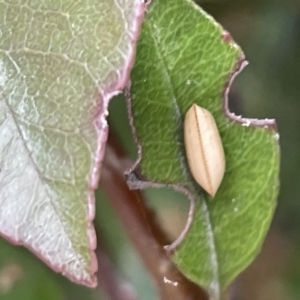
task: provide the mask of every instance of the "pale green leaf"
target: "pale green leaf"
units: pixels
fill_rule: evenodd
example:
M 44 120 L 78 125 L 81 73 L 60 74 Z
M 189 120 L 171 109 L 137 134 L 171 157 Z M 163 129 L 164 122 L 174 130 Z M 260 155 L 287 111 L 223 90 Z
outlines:
M 94 0 L 81 1 L 77 0 L 0 0 L 0 197 L 0 233 L 10 240 L 28 247 L 54 269 L 63 273 L 74 281 L 93 286 L 97 283 L 94 273 L 98 267 L 94 252 L 96 245 L 94 229 L 91 223 L 94 217 L 94 190 L 97 185 L 107 134 L 106 118 L 109 99 L 123 88 L 127 81 L 133 57 L 140 22 L 145 8 L 142 0 L 115 1 L 111 0 L 98 1 Z

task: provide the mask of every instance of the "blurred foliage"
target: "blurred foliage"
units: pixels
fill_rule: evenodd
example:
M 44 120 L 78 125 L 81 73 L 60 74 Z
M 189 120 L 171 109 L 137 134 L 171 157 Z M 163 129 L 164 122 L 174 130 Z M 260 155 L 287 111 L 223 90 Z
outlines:
M 2 240 L 0 242 L 0 300 L 35 300 L 39 299 L 52 300 L 59 300 L 70 299 L 74 300 L 89 299 L 94 300 L 99 299 L 99 293 L 85 287 L 74 284 L 61 276 L 54 273 L 30 252 L 23 248 L 8 244 L 6 241 Z
M 244 70 L 235 80 L 231 93 L 231 106 L 232 110 L 246 117 L 265 118 L 276 118 L 280 137 L 282 159 L 281 164 L 281 188 L 276 215 L 271 231 L 277 236 L 275 244 L 270 234 L 259 260 L 261 267 L 251 267 L 242 276 L 233 290 L 238 291 L 246 285 L 238 283 L 246 281 L 250 284 L 262 268 L 266 267 L 266 256 L 273 260 L 278 249 L 282 261 L 273 283 L 281 287 L 281 299 L 290 300 L 298 300 L 300 293 L 300 178 L 298 171 L 300 167 L 300 25 L 300 0 L 204 0 L 197 2 L 231 33 L 234 39 L 242 48 L 250 64 Z M 21 300 L 103 299 L 98 292 L 70 283 L 61 276 L 53 273 L 29 252 L 19 247 L 12 246 L 1 240 L 0 251 L 0 300 Z M 102 226 L 104 235 L 115 258 L 115 262 L 120 266 L 121 273 L 139 289 L 140 300 L 155 299 L 150 281 L 123 233 L 120 226 L 112 213 L 106 214 L 107 204 L 100 194 L 97 198 L 97 215 L 96 220 Z M 136 150 L 132 140 L 128 123 L 126 106 L 121 96 L 110 104 L 110 123 L 129 153 L 131 158 L 135 157 Z M 162 195 L 159 190 L 146 191 L 149 202 L 157 208 L 159 215 L 171 224 L 169 211 L 178 205 L 177 212 L 184 211 L 182 218 L 186 217 L 186 209 L 181 208 L 184 198 L 172 191 L 164 190 Z M 1 286 L 1 271 L 15 263 L 20 266 L 16 279 L 10 288 L 5 290 Z M 264 296 L 264 300 L 277 298 L 265 295 L 268 293 L 272 295 L 272 291 L 260 290 L 260 286 L 256 286 L 256 294 Z M 249 299 L 241 290 L 236 300 L 244 300 Z M 179 216 L 176 212 L 173 223 L 177 223 Z M 289 248 L 289 252 L 281 255 L 282 249 Z M 171 199 L 177 198 L 182 200 L 176 201 L 165 201 L 166 198 Z M 272 247 L 268 247 L 270 239 Z

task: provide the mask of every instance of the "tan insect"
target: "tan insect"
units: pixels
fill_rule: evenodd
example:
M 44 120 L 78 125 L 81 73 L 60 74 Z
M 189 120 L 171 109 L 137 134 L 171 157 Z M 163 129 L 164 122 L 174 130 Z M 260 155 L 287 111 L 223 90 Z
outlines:
M 195 104 L 193 104 L 187 112 L 185 117 L 184 126 L 184 138 L 186 153 L 190 170 L 196 182 L 210 195 L 214 197 L 220 185 L 224 175 L 225 169 L 225 157 L 222 142 L 214 119 L 209 111 Z

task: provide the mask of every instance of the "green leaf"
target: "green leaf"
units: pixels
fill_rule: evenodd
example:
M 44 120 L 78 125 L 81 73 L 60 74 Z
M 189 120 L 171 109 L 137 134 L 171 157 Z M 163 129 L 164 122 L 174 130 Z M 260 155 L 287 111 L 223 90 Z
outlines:
M 279 155 L 278 138 L 273 120 L 242 119 L 229 112 L 227 105 L 227 95 L 230 81 L 245 64 L 244 56 L 240 49 L 231 39 L 230 35 L 190 0 L 156 0 L 150 5 L 138 45 L 136 63 L 131 75 L 132 82 L 130 93 L 131 117 L 139 147 L 139 166 L 128 175 L 128 182 L 133 188 L 161 184 L 172 186 L 186 193 L 195 207 L 191 206 L 193 214 L 187 224 L 189 231 L 184 233 L 169 249 L 173 250 L 178 246 L 173 258 L 179 268 L 189 278 L 207 289 L 214 299 L 219 299 L 222 292 L 234 279 L 255 257 L 260 249 L 273 215 L 278 189 Z M 183 141 L 183 121 L 186 112 L 193 102 L 209 110 L 215 118 L 223 143 L 226 160 L 226 169 L 223 181 L 214 199 L 210 198 L 193 180 L 188 168 Z
M 94 217 L 94 190 L 97 185 L 107 134 L 106 112 L 111 96 L 119 92 L 126 84 L 131 66 L 139 27 L 144 9 L 144 4 L 139 0 L 127 0 L 120 3 L 110 0 L 100 1 L 56 0 L 34 1 L 5 1 L 0 2 L 1 35 L 0 46 L 0 230 L 2 235 L 13 242 L 25 245 L 40 257 L 55 270 L 62 272 L 72 280 L 92 286 L 96 284 L 94 273 L 98 267 L 94 253 L 96 245 L 94 229 L 91 223 Z

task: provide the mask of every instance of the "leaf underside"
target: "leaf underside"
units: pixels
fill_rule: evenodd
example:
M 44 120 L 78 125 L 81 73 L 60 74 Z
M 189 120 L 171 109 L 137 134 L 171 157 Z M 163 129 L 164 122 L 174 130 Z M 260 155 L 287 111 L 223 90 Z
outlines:
M 132 72 L 129 105 L 132 122 L 139 148 L 138 168 L 132 170 L 128 177 L 130 186 L 144 186 L 137 178 L 143 178 L 146 186 L 161 184 L 173 186 L 177 189 L 183 189 L 195 206 L 193 218 L 189 230 L 175 252 L 173 258 L 179 269 L 189 278 L 207 289 L 214 299 L 219 299 L 222 292 L 234 279 L 255 257 L 260 249 L 273 215 L 278 189 L 279 156 L 278 135 L 275 131 L 274 120 L 264 120 L 242 119 L 229 112 L 227 108 L 227 92 L 233 75 L 242 68 L 245 62 L 243 54 L 240 49 L 231 39 L 230 35 L 190 0 L 156 0 L 149 6 L 147 15 L 138 44 L 136 62 Z M 183 143 L 183 120 L 186 112 L 194 102 L 209 110 L 215 118 L 221 136 L 226 158 L 226 169 L 223 181 L 213 200 L 193 180 L 189 171 Z M 140 177 L 131 176 L 138 172 Z
M 97 185 L 107 134 L 106 114 L 109 98 L 123 88 L 127 81 L 134 54 L 135 44 L 144 9 L 144 5 L 141 0 L 128 0 L 118 3 L 112 0 L 99 1 L 95 0 L 79 1 L 80 0 L 10 1 L 0 1 L 0 101 L 0 233 L 12 242 L 24 245 L 35 253 L 55 270 L 63 273 L 72 280 L 94 287 L 97 281 L 94 274 L 97 269 L 97 263 L 94 252 L 96 240 L 92 223 L 94 216 L 94 190 Z

